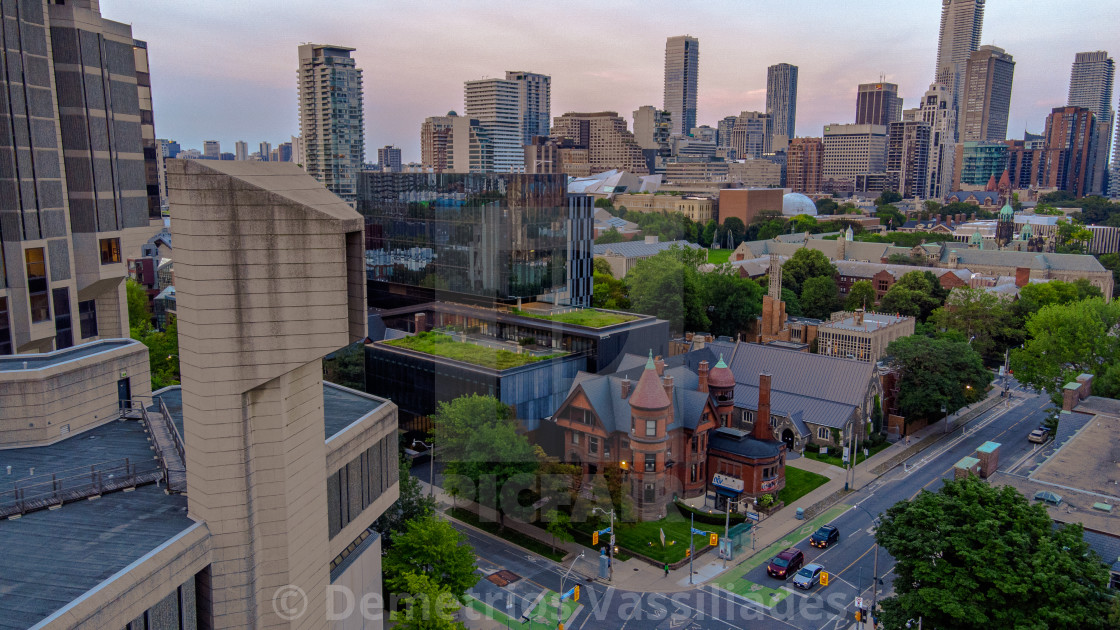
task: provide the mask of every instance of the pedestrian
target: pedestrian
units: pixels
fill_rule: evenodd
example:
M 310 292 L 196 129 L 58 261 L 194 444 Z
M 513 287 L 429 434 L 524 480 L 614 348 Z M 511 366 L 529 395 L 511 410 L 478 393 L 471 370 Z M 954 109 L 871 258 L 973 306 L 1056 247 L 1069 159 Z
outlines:
M 669 576 L 669 565 L 670 564 L 666 563 L 664 565 L 664 572 L 666 577 Z

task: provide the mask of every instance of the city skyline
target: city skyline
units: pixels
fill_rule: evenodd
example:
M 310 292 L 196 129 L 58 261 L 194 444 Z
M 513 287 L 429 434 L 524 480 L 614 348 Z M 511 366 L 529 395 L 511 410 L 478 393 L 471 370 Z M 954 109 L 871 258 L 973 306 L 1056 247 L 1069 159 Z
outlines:
M 248 33 L 240 27 L 250 9 L 213 3 L 196 7 L 156 6 L 136 0 L 105 0 L 103 14 L 132 23 L 138 36 L 153 42 L 150 52 L 158 136 L 179 140 L 185 147 L 200 147 L 203 139 L 218 139 L 232 147 L 235 140 L 279 142 L 298 132 L 297 98 L 293 73 L 296 44 L 327 42 L 356 48 L 355 59 L 365 71 L 367 156 L 386 143 L 401 147 L 404 161 L 419 161 L 419 128 L 425 117 L 463 110 L 462 82 L 519 69 L 553 76 L 552 116 L 571 111 L 616 111 L 626 118 L 641 105 L 661 105 L 665 39 L 688 32 L 705 46 L 699 74 L 698 124 L 714 125 L 725 116 L 765 108 L 766 67 L 783 62 L 800 66 L 797 136 L 819 135 L 824 124 L 849 122 L 858 84 L 884 79 L 899 85 L 906 109 L 916 106 L 934 74 L 941 6 L 936 1 L 901 8 L 884 0 L 865 1 L 855 9 L 816 2 L 757 7 L 748 17 L 723 11 L 722 4 L 685 8 L 663 3 L 639 14 L 623 5 L 607 10 L 627 19 L 623 30 L 618 20 L 582 21 L 578 5 L 558 16 L 546 7 L 473 3 L 441 6 L 463 26 L 436 40 L 421 35 L 430 21 L 432 7 L 342 5 L 354 19 L 338 20 L 339 11 L 324 13 L 298 3 L 285 3 L 266 15 L 253 13 L 260 27 Z M 1108 48 L 1115 40 L 1107 26 L 1120 16 L 1120 8 L 1101 0 L 1074 15 L 1057 2 L 1040 2 L 1029 11 L 1002 0 L 986 4 L 982 44 L 995 44 L 1015 56 L 1017 66 L 1008 127 L 1009 138 L 1021 137 L 1024 130 L 1040 133 L 1050 109 L 1066 104 L 1069 69 L 1077 52 Z M 531 25 L 535 16 L 557 26 L 547 31 L 495 27 L 516 7 Z M 244 63 L 232 68 L 217 59 L 258 51 Z M 394 27 L 374 31 L 354 27 L 365 20 Z M 749 49 L 741 49 L 742 32 L 757 33 Z M 873 18 L 892 13 L 890 32 Z M 293 33 L 290 40 L 276 33 Z

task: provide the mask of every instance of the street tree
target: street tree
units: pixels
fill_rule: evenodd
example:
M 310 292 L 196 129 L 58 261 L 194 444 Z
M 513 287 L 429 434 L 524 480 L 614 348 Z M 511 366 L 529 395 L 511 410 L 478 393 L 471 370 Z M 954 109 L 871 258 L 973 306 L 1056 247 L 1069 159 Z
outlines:
M 426 575 L 460 601 L 465 601 L 466 591 L 478 582 L 474 551 L 463 534 L 446 521 L 435 516 L 426 516 L 409 521 L 404 531 L 397 534 L 393 546 L 385 556 L 383 567 L 386 583 L 390 591 L 396 593 L 411 593 L 409 575 Z
M 804 282 L 800 296 L 801 309 L 805 316 L 823 320 L 827 320 L 833 311 L 837 310 L 839 298 L 838 288 L 835 282 L 831 277 L 824 276 L 810 277 Z
M 1115 332 L 1120 320 L 1120 304 L 1115 301 L 1107 303 L 1098 297 L 1066 304 L 1053 304 L 1043 307 L 1026 321 L 1028 339 L 1023 348 L 1011 350 L 1011 366 L 1017 380 L 1034 388 L 1046 391 L 1056 404 L 1060 404 L 1064 385 L 1074 380 L 1079 374 L 1086 373 L 1104 377 L 1101 382 L 1094 385 L 1095 394 L 1114 395 L 1120 393 L 1114 390 L 1117 372 L 1116 368 L 1120 355 L 1120 341 Z
M 705 300 L 704 306 L 710 321 L 710 331 L 716 335 L 736 336 L 747 328 L 761 313 L 762 290 L 758 284 L 739 275 L 738 271 L 729 265 L 724 265 L 714 271 L 702 275 L 702 286 Z
M 563 511 L 554 509 L 549 511 L 544 515 L 544 519 L 547 524 L 545 529 L 552 537 L 552 544 L 554 551 L 558 551 L 557 541 L 566 542 L 570 542 L 575 539 L 570 530 L 571 523 L 569 515 Z
M 800 294 L 803 283 L 810 278 L 817 277 L 823 277 L 834 278 L 837 273 L 837 268 L 827 256 L 819 250 L 804 247 L 798 249 L 782 266 L 782 286 Z
M 1085 278 L 1080 278 L 1072 282 L 1056 281 L 1028 284 L 1020 289 L 1019 298 L 1015 304 L 1015 311 L 1020 318 L 1025 321 L 1043 307 L 1053 304 L 1066 304 L 1094 297 L 1099 297 L 1103 298 L 1103 294 L 1099 288 L 1094 286 Z
M 871 281 L 867 280 L 861 280 L 852 284 L 849 290 L 844 306 L 846 310 L 853 311 L 860 308 L 865 308 L 868 310 L 874 310 L 877 300 L 877 293 Z
M 602 232 L 602 234 L 595 238 L 595 244 L 609 244 L 618 243 L 626 240 L 617 228 L 612 226 L 611 228 Z
M 500 492 L 511 481 L 531 486 L 540 462 L 526 436 L 519 432 L 519 425 L 510 408 L 493 397 L 474 394 L 439 403 L 433 418 L 435 444 L 439 445 L 436 453 L 446 463 L 444 489 L 455 498 L 462 496 L 469 500 L 477 498 L 479 503 L 497 508 L 500 524 L 504 525 L 504 516 L 507 511 L 520 511 L 526 508 L 515 501 L 498 496 L 490 496 L 492 489 Z
M 903 315 L 916 317 L 921 321 L 925 321 L 931 312 L 942 304 L 946 296 L 935 276 L 931 272 L 913 271 L 905 274 L 891 286 L 880 301 L 880 310 L 889 313 L 897 312 Z
M 401 630 L 466 630 L 466 625 L 455 620 L 462 603 L 444 586 L 428 575 L 413 573 L 405 573 L 398 582 L 401 586 L 400 593 L 408 594 L 401 598 L 402 609 L 390 612 L 390 617 L 394 628 Z
M 1113 597 L 1107 591 L 1108 569 L 1083 540 L 1082 527 L 1077 524 L 1055 528 L 1043 505 L 1031 503 L 1012 486 L 995 487 L 971 476 L 958 480 L 947 480 L 937 493 L 924 491 L 911 500 L 901 501 L 888 509 L 875 534 L 877 542 L 896 560 L 895 595 L 882 600 L 882 620 L 887 628 L 905 628 L 908 620 L 921 618 L 925 627 L 986 630 L 994 628 L 1105 629 Z
M 888 345 L 887 352 L 900 372 L 900 392 L 898 402 L 900 410 L 908 422 L 920 419 L 936 420 L 940 417 L 942 404 L 950 414 L 981 397 L 992 379 L 991 373 L 985 369 L 980 356 L 966 343 L 914 335 L 897 339 Z
M 435 511 L 435 503 L 433 498 L 423 492 L 419 480 L 410 473 L 411 460 L 401 453 L 399 460 L 399 499 L 375 521 L 372 528 L 381 535 L 383 550 L 392 547 L 394 535 L 404 531 L 410 521 L 431 516 Z
M 669 321 L 671 330 L 677 334 L 687 330 L 706 330 L 710 324 L 703 301 L 703 289 L 697 266 L 706 262 L 704 251 L 673 247 L 637 263 L 626 276 L 625 281 L 633 310 Z
M 129 320 L 129 325 L 133 339 L 141 339 L 142 335 L 152 329 L 152 316 L 149 306 L 148 295 L 141 284 L 129 277 L 126 281 L 126 301 Z
M 972 339 L 971 347 L 983 357 L 1002 357 L 1004 350 L 1022 343 L 1024 336 L 1019 320 L 1015 315 L 1010 298 L 978 288 L 957 288 L 952 291 L 944 306 L 933 311 L 928 321 L 938 327 L 960 331 L 966 340 Z

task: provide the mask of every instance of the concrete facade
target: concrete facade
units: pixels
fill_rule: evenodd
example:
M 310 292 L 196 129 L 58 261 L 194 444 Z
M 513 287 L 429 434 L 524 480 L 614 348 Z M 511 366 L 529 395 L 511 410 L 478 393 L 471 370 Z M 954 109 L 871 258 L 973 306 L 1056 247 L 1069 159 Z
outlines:
M 714 217 L 714 202 L 711 198 L 689 197 L 683 197 L 675 195 L 633 194 L 616 194 L 613 201 L 616 207 L 624 206 L 627 210 L 642 212 L 677 212 L 683 214 L 693 221 L 698 223 L 705 224 Z
M 829 321 L 819 326 L 817 340 L 819 354 L 848 358 L 875 363 L 883 357 L 890 342 L 902 337 L 914 334 L 915 326 L 915 319 L 911 317 L 901 317 L 889 314 L 869 312 L 860 309 L 854 312 L 841 311 L 833 314 Z
M 970 54 L 966 67 L 966 75 L 964 83 L 964 93 L 961 99 L 960 141 L 1004 141 L 1006 137 L 1015 63 L 1012 56 L 996 46 L 985 45 Z
M 823 144 L 822 138 L 796 138 L 791 141 L 788 151 L 787 162 L 787 186 L 794 192 L 809 194 L 815 194 L 819 192 L 821 187 L 821 179 Z
M 833 124 L 824 127 L 821 175 L 822 180 L 841 180 L 854 182 L 858 174 L 885 172 L 887 147 L 887 126 L 866 124 L 862 125 Z
M 783 189 L 777 188 L 761 188 L 759 189 L 727 189 L 720 192 L 719 219 L 720 225 L 731 217 L 739 218 L 745 225 L 749 225 L 759 213 L 765 211 L 782 212 L 784 195 Z

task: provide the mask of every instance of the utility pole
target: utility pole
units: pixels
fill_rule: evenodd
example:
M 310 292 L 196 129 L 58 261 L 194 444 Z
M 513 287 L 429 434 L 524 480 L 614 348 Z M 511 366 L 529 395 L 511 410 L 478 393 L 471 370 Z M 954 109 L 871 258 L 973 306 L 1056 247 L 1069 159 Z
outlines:
M 690 584 L 693 584 L 693 567 L 694 545 L 694 515 L 690 510 L 690 515 L 691 521 L 690 526 L 689 547 L 689 560 L 690 580 Z
M 725 533 L 724 540 L 729 541 L 729 520 L 731 505 L 731 498 L 726 496 L 727 507 L 725 525 Z M 726 568 L 727 564 L 727 554 L 723 553 L 723 567 Z M 730 543 L 728 542 L 724 544 L 730 549 Z

